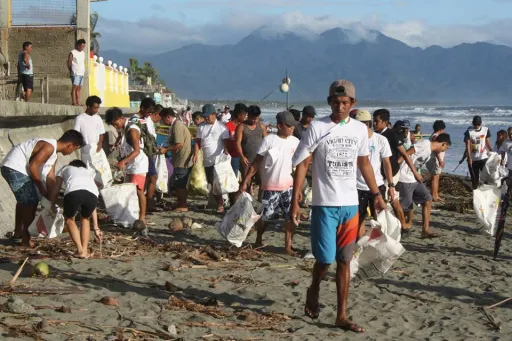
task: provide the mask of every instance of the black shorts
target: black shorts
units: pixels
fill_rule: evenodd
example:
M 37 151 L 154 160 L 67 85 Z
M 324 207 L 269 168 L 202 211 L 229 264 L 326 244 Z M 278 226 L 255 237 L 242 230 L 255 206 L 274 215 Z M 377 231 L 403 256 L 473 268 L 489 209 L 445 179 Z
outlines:
M 209 184 L 213 185 L 214 173 L 214 166 L 209 166 L 211 167 L 203 167 L 205 168 L 205 172 L 208 184 Z
M 68 193 L 64 197 L 64 217 L 69 218 L 75 217 L 79 210 L 82 218 L 90 218 L 93 212 L 97 208 L 98 197 L 92 193 L 86 190 L 79 190 Z
M 358 190 L 359 206 L 359 219 L 364 220 L 367 215 L 367 210 L 369 206 L 370 211 L 373 217 L 376 215 L 374 204 L 374 199 L 371 194 L 371 191 L 368 191 Z M 381 194 L 383 198 L 385 197 L 386 189 L 386 185 L 382 185 L 378 187 Z
M 31 75 L 21 74 L 20 81 L 22 83 L 24 91 L 31 90 L 33 90 L 34 86 L 34 79 L 33 75 Z
M 174 183 L 174 187 L 177 189 L 185 189 L 187 186 L 189 177 L 191 173 L 192 168 L 175 168 L 173 174 Z

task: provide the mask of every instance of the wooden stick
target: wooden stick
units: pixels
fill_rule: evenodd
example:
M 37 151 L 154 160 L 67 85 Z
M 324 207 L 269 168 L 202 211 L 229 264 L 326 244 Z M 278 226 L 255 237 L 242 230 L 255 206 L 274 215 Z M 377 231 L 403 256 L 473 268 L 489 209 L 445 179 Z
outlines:
M 485 309 L 489 309 L 494 308 L 498 306 L 508 302 L 511 301 L 512 301 L 512 297 L 510 297 L 493 305 L 485 307 Z
M 29 258 L 30 257 L 26 257 L 26 258 L 13 277 L 9 283 L 10 287 L 13 287 L 17 279 L 21 273 L 23 268 L 28 260 Z
M 23 294 L 46 295 L 50 295 L 71 294 L 81 294 L 86 292 L 80 289 L 72 288 L 57 288 L 43 289 L 21 288 L 0 288 L 0 295 L 3 294 L 13 293 L 16 294 Z

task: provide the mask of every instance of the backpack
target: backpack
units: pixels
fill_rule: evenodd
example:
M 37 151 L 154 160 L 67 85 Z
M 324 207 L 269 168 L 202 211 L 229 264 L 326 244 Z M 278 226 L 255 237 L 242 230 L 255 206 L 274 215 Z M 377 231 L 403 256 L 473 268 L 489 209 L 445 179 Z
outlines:
M 132 118 L 129 122 L 125 129 L 125 136 L 127 136 L 129 130 L 133 125 L 137 126 L 140 130 L 141 138 L 140 138 L 144 145 L 142 148 L 143 152 L 149 157 L 157 154 L 156 140 L 154 136 L 148 132 L 147 125 L 140 120 Z M 129 145 L 133 147 L 132 141 L 127 138 L 126 140 Z

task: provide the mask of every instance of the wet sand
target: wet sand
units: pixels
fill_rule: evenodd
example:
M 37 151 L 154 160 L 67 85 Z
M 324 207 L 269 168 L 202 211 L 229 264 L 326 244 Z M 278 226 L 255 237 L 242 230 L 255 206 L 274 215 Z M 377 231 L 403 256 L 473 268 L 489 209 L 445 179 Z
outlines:
M 333 276 L 333 268 L 321 287 L 321 311 L 319 320 L 313 321 L 303 315 L 306 289 L 309 285 L 312 261 L 288 256 L 283 253 L 284 237 L 280 226 L 270 227 L 264 236 L 265 248 L 253 250 L 250 243 L 254 242 L 255 234 L 250 235 L 241 250 L 231 247 L 221 239 L 214 226 L 221 218 L 211 210 L 201 209 L 206 201 L 199 198 L 192 200 L 193 210 L 185 214 L 164 213 L 148 216 L 151 223 L 150 240 L 132 238 L 133 231 L 105 225 L 105 241 L 100 252 L 99 244 L 90 243 L 95 255 L 92 259 L 80 260 L 69 256 L 76 250 L 66 234 L 55 240 L 38 241 L 38 248 L 32 251 L 21 251 L 10 246 L 3 239 L 0 248 L 0 282 L 7 284 L 28 254 L 31 258 L 15 284 L 15 290 L 56 290 L 81 291 L 67 294 L 27 294 L 3 292 L 0 298 L 1 306 L 13 295 L 35 308 L 34 314 L 16 314 L 0 311 L 0 334 L 2 340 L 108 340 L 152 340 L 431 340 L 509 340 L 512 333 L 512 301 L 487 311 L 503 329 L 497 333 L 479 308 L 493 304 L 512 296 L 512 234 L 507 230 L 497 262 L 492 260 L 493 238 L 479 231 L 473 211 L 458 213 L 457 205 L 471 198 L 471 193 L 462 191 L 456 196 L 447 198 L 450 206 L 435 204 L 432 214 L 432 227 L 443 234 L 442 239 L 420 240 L 420 209 L 416 213 L 415 229 L 402 242 L 406 251 L 384 277 L 352 283 L 349 299 L 349 316 L 367 330 L 363 335 L 345 332 L 333 327 L 336 314 L 336 288 Z M 189 216 L 204 228 L 171 233 L 167 226 L 172 217 Z M 293 245 L 303 257 L 310 249 L 309 225 L 305 223 L 298 228 Z M 49 278 L 30 277 L 33 265 L 42 259 L 52 267 Z M 104 295 L 117 298 L 119 305 L 109 306 L 99 302 Z M 178 333 L 173 336 L 169 331 L 172 324 Z M 42 330 L 35 327 L 44 319 Z

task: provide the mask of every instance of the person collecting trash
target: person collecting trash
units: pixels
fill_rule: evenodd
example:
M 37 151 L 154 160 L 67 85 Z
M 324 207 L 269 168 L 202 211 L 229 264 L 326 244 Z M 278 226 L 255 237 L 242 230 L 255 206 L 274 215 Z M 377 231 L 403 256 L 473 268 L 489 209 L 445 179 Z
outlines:
M 90 237 L 90 219 L 96 210 L 99 192 L 94 180 L 95 174 L 94 170 L 88 169 L 85 163 L 80 160 L 74 160 L 64 167 L 57 173 L 56 180 L 56 184 L 51 195 L 51 207 L 54 208 L 62 184 L 65 184 L 66 189 L 64 195 L 63 214 L 65 219 L 65 223 L 71 238 L 77 247 L 77 251 L 75 257 L 82 259 L 89 258 L 88 244 Z M 80 213 L 81 221 L 81 229 L 79 230 L 75 221 L 77 213 Z

